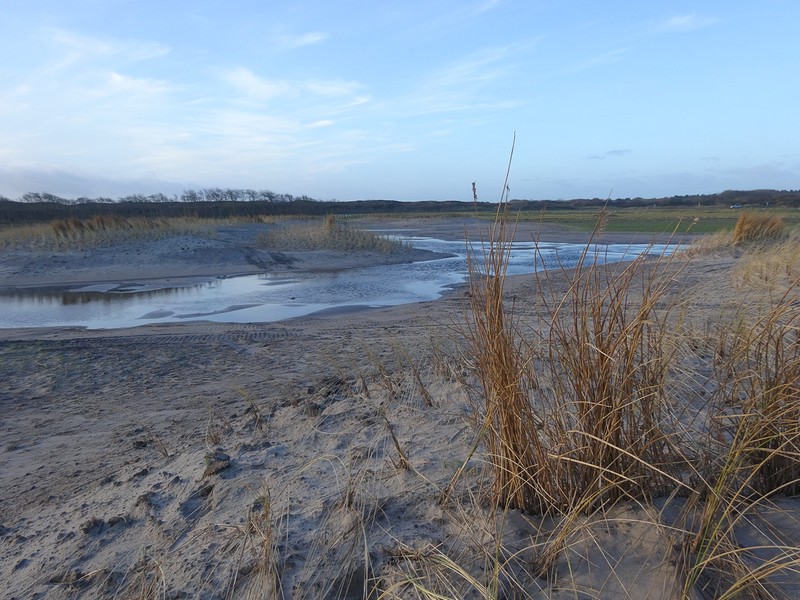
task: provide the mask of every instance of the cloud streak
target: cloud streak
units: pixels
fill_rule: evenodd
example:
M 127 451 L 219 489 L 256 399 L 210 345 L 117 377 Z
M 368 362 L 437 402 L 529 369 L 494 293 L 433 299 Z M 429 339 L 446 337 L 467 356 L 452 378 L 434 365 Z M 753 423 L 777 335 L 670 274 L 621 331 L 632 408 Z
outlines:
M 359 82 L 336 79 L 324 80 L 313 79 L 296 81 L 269 79 L 258 76 L 246 67 L 238 67 L 222 72 L 222 79 L 246 96 L 263 100 L 269 100 L 281 97 L 296 97 L 306 93 L 318 96 L 331 97 L 354 96 L 363 86 Z
M 599 154 L 589 155 L 585 158 L 592 160 L 604 160 L 608 158 L 622 157 L 627 155 L 632 154 L 632 150 L 628 149 L 613 149 Z
M 288 49 L 294 49 L 318 44 L 326 41 L 330 36 L 326 33 L 316 31 L 303 34 L 295 35 L 284 34 L 277 36 L 276 40 L 281 47 Z
M 711 17 L 701 16 L 694 12 L 686 14 L 674 16 L 666 19 L 660 23 L 658 28 L 662 31 L 669 32 L 688 32 L 703 29 L 714 25 L 718 23 L 719 19 Z

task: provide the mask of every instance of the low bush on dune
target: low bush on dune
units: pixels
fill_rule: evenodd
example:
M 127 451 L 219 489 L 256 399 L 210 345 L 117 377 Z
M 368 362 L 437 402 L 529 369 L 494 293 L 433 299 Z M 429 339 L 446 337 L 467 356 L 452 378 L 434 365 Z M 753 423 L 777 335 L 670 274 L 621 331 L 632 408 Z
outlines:
M 291 224 L 287 224 L 260 235 L 257 243 L 262 247 L 269 249 L 292 251 L 324 250 L 345 251 L 370 251 L 387 253 L 405 249 L 406 245 L 401 242 L 338 222 L 332 214 L 320 221 L 316 220 Z

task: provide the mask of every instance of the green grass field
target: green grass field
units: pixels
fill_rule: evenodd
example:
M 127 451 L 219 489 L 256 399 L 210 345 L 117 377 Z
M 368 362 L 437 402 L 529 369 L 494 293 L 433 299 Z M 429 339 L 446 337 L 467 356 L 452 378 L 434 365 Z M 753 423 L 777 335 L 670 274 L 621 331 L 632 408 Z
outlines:
M 605 230 L 609 232 L 676 233 L 707 234 L 726 230 L 732 231 L 740 215 L 745 212 L 781 217 L 788 229 L 800 227 L 800 209 L 784 208 L 731 209 L 726 207 L 712 207 L 706 206 L 682 207 L 661 207 L 609 208 Z M 510 212 L 511 217 L 523 222 L 537 222 L 555 224 L 575 231 L 590 232 L 596 228 L 601 211 L 601 207 L 588 207 L 541 211 Z M 402 218 L 477 218 L 493 221 L 496 215 L 494 211 L 481 210 L 440 213 L 430 212 L 411 212 L 399 214 L 383 213 L 373 213 L 373 217 Z
M 605 231 L 618 232 L 686 233 L 701 234 L 733 229 L 743 210 L 717 207 L 699 207 L 649 208 L 610 208 Z M 557 224 L 580 231 L 591 231 L 595 228 L 600 212 L 598 208 L 530 213 L 523 213 L 519 215 L 520 220 Z M 790 229 L 800 224 L 800 209 L 777 209 L 760 209 L 758 213 L 781 217 Z

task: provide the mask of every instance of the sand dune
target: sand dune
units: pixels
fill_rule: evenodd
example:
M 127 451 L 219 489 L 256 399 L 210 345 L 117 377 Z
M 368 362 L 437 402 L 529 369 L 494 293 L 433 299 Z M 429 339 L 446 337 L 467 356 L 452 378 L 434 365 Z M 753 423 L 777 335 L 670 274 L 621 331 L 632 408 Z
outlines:
M 0 571 L 6 597 L 329 598 L 420 597 L 416 584 L 436 588 L 444 597 L 679 598 L 680 537 L 669 520 L 684 500 L 626 503 L 578 522 L 545 578 L 533 568 L 559 521 L 492 509 L 485 496 L 491 478 L 476 421 L 481 404 L 469 356 L 463 354 L 464 289 L 433 302 L 352 313 L 321 315 L 272 324 L 186 323 L 121 330 L 37 329 L 0 331 L 0 537 L 3 541 Z M 383 260 L 421 258 L 253 253 L 244 236 L 235 241 L 180 238 L 65 255 L 3 258 L 1 286 L 220 275 L 271 269 L 339 268 Z M 684 267 L 670 298 L 693 297 L 691 317 L 698 323 L 712 322 L 725 298 L 733 257 L 697 258 Z M 799 544 L 798 501 L 782 497 L 759 516 Z M 518 276 L 506 282 L 523 325 L 535 323 L 542 307 L 526 300 L 536 296 L 534 277 Z M 464 225 L 453 220 L 413 226 L 432 236 L 463 235 Z M 796 597 L 800 584 L 795 572 L 782 575 L 772 589 L 777 597 Z M 739 544 L 764 544 L 771 530 L 754 525 L 740 530 Z M 446 497 L 442 495 L 461 466 L 465 472 Z M 550 284 L 566 286 L 566 278 L 556 273 Z M 498 578 L 491 575 L 498 559 L 503 566 Z

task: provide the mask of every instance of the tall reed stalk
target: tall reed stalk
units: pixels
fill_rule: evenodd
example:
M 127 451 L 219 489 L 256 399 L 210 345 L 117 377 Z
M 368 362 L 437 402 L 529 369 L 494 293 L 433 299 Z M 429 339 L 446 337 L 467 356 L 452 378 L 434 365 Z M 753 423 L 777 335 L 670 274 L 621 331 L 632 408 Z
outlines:
M 467 337 L 477 374 L 481 382 L 485 406 L 484 428 L 487 434 L 488 451 L 494 474 L 494 497 L 499 504 L 506 507 L 540 512 L 542 503 L 536 488 L 535 468 L 540 462 L 544 451 L 535 432 L 536 423 L 527 388 L 527 366 L 526 353 L 516 330 L 513 315 L 504 305 L 504 286 L 515 229 L 508 212 L 508 180 L 514 150 L 513 143 L 507 171 L 497 210 L 487 238 L 481 242 L 481 255 L 479 260 L 472 248 L 468 254 L 469 290 L 471 319 L 467 319 Z

